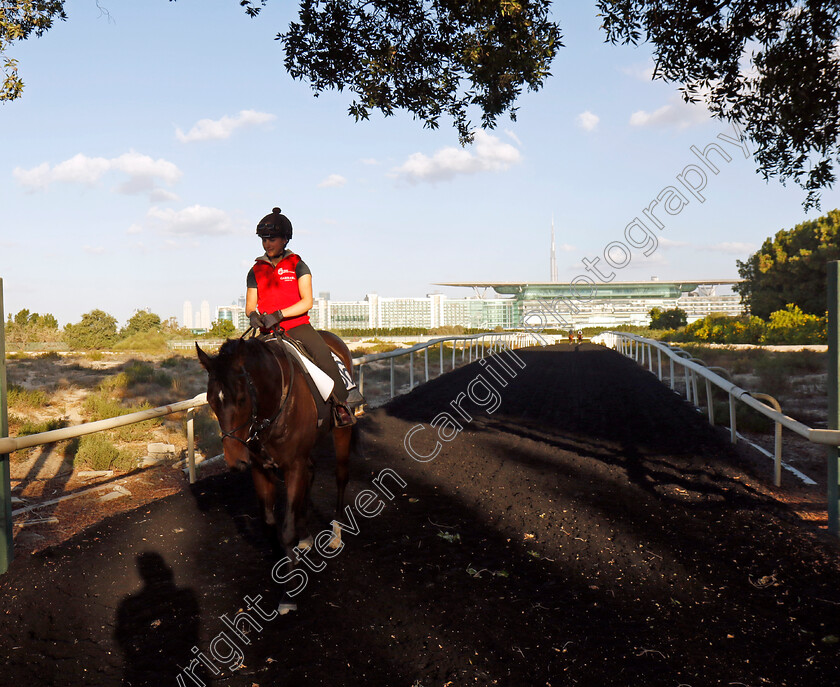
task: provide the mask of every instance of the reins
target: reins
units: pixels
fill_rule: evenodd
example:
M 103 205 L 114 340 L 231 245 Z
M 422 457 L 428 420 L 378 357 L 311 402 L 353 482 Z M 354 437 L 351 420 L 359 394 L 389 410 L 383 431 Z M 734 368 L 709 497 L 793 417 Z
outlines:
M 230 431 L 221 431 L 222 439 L 229 438 L 235 439 L 247 447 L 252 442 L 260 439 L 260 434 L 273 425 L 283 411 L 291 395 L 295 373 L 294 364 L 285 345 L 281 344 L 290 369 L 288 388 L 286 392 L 282 397 L 275 412 L 271 417 L 259 419 L 256 388 L 244 362 L 240 373 L 234 376 L 234 378 L 244 377 L 247 385 L 248 393 L 251 404 L 251 415 L 246 421 Z M 245 441 L 234 434 L 250 424 L 249 437 Z M 282 388 L 284 381 L 283 371 L 276 354 L 273 350 L 269 349 L 277 362 L 281 376 L 280 383 Z M 273 333 L 282 341 L 285 337 L 285 331 L 281 328 Z M 252 326 L 241 335 L 240 340 L 244 339 L 249 333 L 257 333 Z

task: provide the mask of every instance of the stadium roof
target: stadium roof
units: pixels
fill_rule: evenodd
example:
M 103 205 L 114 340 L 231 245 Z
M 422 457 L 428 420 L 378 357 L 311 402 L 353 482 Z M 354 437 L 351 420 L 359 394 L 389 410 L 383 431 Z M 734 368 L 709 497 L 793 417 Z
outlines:
M 700 286 L 734 285 L 744 280 L 738 279 L 698 279 L 700 280 L 661 281 L 657 280 L 596 283 L 590 284 L 584 280 L 577 283 L 563 282 L 447 282 L 436 283 L 435 286 L 464 287 L 479 289 L 493 288 L 498 295 L 512 295 L 519 299 L 550 298 L 562 297 L 580 300 L 626 298 L 678 298 L 681 294 L 693 292 Z

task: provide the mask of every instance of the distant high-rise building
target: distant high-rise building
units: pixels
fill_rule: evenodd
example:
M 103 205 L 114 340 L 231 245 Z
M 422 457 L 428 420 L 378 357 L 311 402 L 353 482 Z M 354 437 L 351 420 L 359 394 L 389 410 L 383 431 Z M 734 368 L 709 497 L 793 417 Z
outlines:
M 208 300 L 204 300 L 201 304 L 201 327 L 209 330 L 211 327 L 210 308 Z
M 182 327 L 189 329 L 193 328 L 193 314 L 192 303 L 189 301 L 185 301 L 183 307 L 183 316 Z

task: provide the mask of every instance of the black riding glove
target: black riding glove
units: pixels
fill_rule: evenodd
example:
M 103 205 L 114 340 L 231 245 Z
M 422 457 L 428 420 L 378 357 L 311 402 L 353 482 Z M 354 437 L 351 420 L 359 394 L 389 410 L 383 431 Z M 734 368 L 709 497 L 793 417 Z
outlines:
M 256 311 L 250 312 L 249 318 L 250 326 L 255 329 L 259 329 L 266 326 L 264 322 L 264 316 Z
M 265 328 L 271 330 L 282 321 L 283 317 L 280 310 L 279 310 L 263 315 L 263 320 Z

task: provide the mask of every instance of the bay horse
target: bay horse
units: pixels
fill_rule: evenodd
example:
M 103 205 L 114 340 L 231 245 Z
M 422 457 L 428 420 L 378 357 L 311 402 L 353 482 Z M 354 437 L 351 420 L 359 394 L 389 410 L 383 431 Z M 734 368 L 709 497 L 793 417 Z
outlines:
M 277 496 L 276 473 L 282 471 L 286 492 L 286 506 L 280 539 L 287 555 L 294 565 L 293 547 L 308 548 L 312 542 L 306 527 L 310 488 L 313 477 L 311 454 L 318 438 L 327 431 L 331 432 L 336 454 L 337 516 L 343 510 L 345 492 L 349 477 L 349 459 L 355 426 L 334 427 L 330 411 L 320 428 L 318 406 L 300 364 L 277 343 L 270 343 L 260 338 L 238 338 L 225 341 L 216 356 L 208 355 L 196 344 L 199 361 L 208 373 L 207 400 L 220 425 L 225 461 L 230 469 L 250 469 L 255 490 L 262 507 L 266 525 L 277 526 L 274 511 Z M 320 335 L 341 360 L 352 376 L 353 370 L 350 351 L 341 339 L 330 332 L 320 331 Z M 336 549 L 340 546 L 340 529 L 333 525 L 334 536 L 329 546 Z

